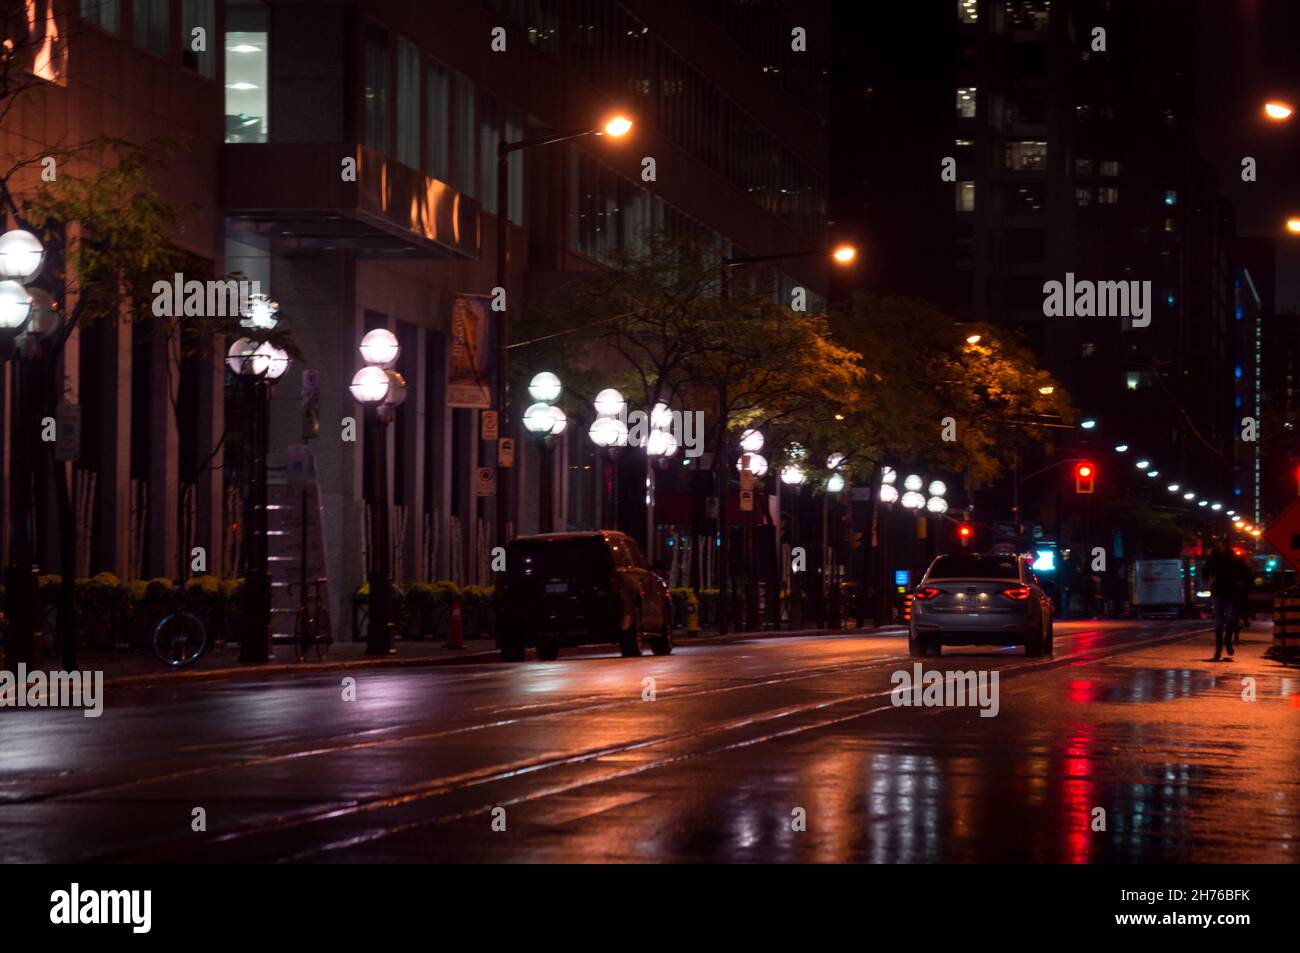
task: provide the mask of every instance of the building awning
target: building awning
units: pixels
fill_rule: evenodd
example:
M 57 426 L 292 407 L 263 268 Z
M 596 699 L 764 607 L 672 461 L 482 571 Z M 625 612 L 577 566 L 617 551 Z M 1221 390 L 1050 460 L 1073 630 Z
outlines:
M 480 253 L 480 211 L 478 201 L 463 195 L 444 182 L 425 176 L 365 146 L 348 144 L 245 143 L 221 145 L 221 205 L 229 227 L 243 240 L 264 244 L 286 254 L 346 249 L 362 257 L 402 259 L 476 259 Z M 356 158 L 356 181 L 343 181 L 344 158 Z

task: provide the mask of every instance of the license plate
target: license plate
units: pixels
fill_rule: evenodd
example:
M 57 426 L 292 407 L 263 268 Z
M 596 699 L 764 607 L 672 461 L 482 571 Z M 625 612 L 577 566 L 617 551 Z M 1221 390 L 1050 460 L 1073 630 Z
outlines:
M 567 593 L 568 589 L 568 583 L 548 583 L 546 586 L 546 592 L 549 594 L 560 594 Z

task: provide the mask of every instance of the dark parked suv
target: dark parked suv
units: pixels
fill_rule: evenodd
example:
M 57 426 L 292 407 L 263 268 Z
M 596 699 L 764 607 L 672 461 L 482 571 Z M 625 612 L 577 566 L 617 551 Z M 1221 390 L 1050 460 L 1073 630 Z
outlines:
M 667 655 L 672 649 L 672 626 L 667 585 L 649 568 L 637 543 L 625 534 L 611 531 L 551 534 L 515 538 L 506 549 L 506 571 L 498 574 L 496 594 L 499 617 L 497 638 L 503 661 L 522 661 L 529 644 L 535 647 L 539 660 L 557 659 L 560 645 L 615 643 L 624 656 L 639 656 L 646 641 L 656 655 Z

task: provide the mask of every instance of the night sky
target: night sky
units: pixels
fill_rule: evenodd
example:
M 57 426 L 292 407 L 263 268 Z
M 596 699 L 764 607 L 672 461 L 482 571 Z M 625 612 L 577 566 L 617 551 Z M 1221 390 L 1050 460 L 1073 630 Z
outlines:
M 1282 226 L 1288 214 L 1300 214 L 1300 126 L 1295 119 L 1286 124 L 1272 124 L 1262 117 L 1261 106 L 1269 98 L 1280 98 L 1300 106 L 1300 5 L 1291 0 L 1197 0 L 1196 9 L 1199 20 L 1198 127 L 1201 152 L 1218 168 L 1220 189 L 1231 199 L 1237 215 L 1238 233 L 1244 236 L 1273 236 L 1279 238 L 1277 312 L 1300 311 L 1300 239 L 1288 238 Z M 1241 181 L 1240 166 L 1243 156 L 1254 156 L 1258 162 L 1258 180 L 1252 184 Z

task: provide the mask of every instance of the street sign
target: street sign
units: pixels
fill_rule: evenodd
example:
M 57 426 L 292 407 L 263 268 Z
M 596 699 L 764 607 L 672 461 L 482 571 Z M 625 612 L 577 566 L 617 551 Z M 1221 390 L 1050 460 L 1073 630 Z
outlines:
M 495 472 L 493 468 L 487 467 L 476 468 L 475 479 L 475 497 L 490 497 L 495 496 Z
M 498 465 L 502 467 L 513 467 L 514 459 L 515 444 L 513 438 L 498 438 Z
M 740 511 L 745 512 L 752 512 L 754 508 L 754 498 L 752 489 L 745 489 L 741 488 L 739 497 Z
M 301 399 L 304 406 L 318 399 L 320 391 L 320 379 L 319 370 L 309 368 L 302 371 L 301 394 Z
M 481 440 L 488 442 L 499 440 L 499 419 L 497 411 L 485 410 L 480 413 Z
M 1263 536 L 1278 552 L 1281 557 L 1294 569 L 1300 572 L 1300 499 L 1290 505 L 1276 520 L 1265 529 Z
M 306 445 L 292 445 L 286 448 L 285 455 L 287 484 L 301 489 L 306 486 L 310 472 L 310 460 Z
M 82 413 L 80 405 L 61 403 L 56 407 L 56 437 L 54 451 L 54 459 L 58 461 L 76 461 L 79 457 Z

